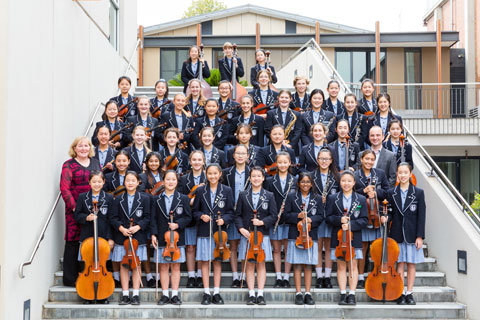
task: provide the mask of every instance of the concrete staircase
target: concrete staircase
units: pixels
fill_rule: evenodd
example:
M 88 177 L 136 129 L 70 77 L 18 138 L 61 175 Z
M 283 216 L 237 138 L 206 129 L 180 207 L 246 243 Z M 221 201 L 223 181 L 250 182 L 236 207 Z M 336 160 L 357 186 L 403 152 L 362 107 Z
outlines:
M 445 274 L 437 270 L 436 259 L 427 256 L 425 263 L 417 265 L 417 277 L 415 283 L 414 293 L 417 306 L 399 306 L 391 302 L 384 304 L 370 300 L 363 289 L 357 289 L 357 305 L 353 307 L 349 306 L 341 306 L 337 304 L 339 293 L 335 270 L 332 275 L 333 289 L 312 289 L 312 295 L 316 302 L 315 306 L 294 306 L 295 289 L 276 289 L 272 287 L 275 280 L 272 263 L 267 264 L 267 284 L 265 290 L 266 306 L 249 306 L 245 304 L 248 293 L 247 289 L 231 289 L 231 269 L 228 263 L 223 264 L 221 295 L 225 301 L 225 305 L 219 306 L 215 305 L 203 306 L 200 303 L 204 289 L 185 289 L 187 276 L 183 265 L 180 292 L 180 297 L 183 302 L 182 306 L 156 306 L 155 289 L 141 289 L 140 294 L 142 304 L 138 306 L 118 306 L 121 290 L 116 288 L 109 305 L 83 305 L 74 288 L 62 286 L 62 270 L 54 274 L 54 284 L 49 291 L 48 301 L 43 308 L 43 319 L 117 319 L 178 318 L 225 319 L 276 318 L 289 319 L 312 318 L 354 318 L 373 319 L 378 318 L 401 319 L 466 319 L 466 306 L 457 302 L 455 289 L 447 286 Z M 152 262 L 152 270 L 156 270 Z M 429 254 L 425 247 L 425 253 Z

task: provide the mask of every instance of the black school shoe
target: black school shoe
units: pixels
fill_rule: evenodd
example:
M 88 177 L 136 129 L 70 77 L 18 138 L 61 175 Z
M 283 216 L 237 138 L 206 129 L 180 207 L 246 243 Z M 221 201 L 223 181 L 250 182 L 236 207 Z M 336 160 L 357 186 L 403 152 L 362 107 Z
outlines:
M 182 303 L 178 296 L 173 296 L 170 300 L 171 304 L 176 305 L 181 305 Z
M 203 288 L 203 281 L 201 277 L 197 277 L 196 279 L 195 277 L 195 287 L 198 288 Z
M 405 305 L 406 303 L 406 297 L 403 293 L 396 301 L 397 304 L 400 305 Z
M 129 297 L 130 296 L 124 296 L 122 295 L 119 302 L 119 305 L 127 305 L 131 303 L 131 301 Z
M 304 299 L 304 303 L 307 305 L 314 305 L 315 303 L 315 302 L 312 297 L 311 294 L 305 294 Z
M 153 277 L 152 279 L 148 280 L 147 283 L 147 287 L 151 288 L 155 288 L 156 285 L 155 280 Z
M 241 283 L 240 284 L 240 280 L 236 279 L 237 280 L 233 280 L 231 287 L 232 288 L 239 288 Z
M 273 287 L 276 288 L 282 288 L 283 286 L 283 281 L 280 279 L 276 279 L 275 283 Z
M 283 280 L 283 288 L 291 288 L 291 286 L 289 280 Z
M 331 283 L 331 279 L 329 276 L 328 278 L 324 278 L 322 284 L 322 288 L 333 288 L 332 284 Z
M 212 303 L 215 304 L 222 305 L 224 304 L 224 300 L 223 299 L 220 295 L 221 294 L 214 294 L 212 299 Z
M 210 294 L 204 293 L 201 304 L 204 305 L 210 305 L 212 302 L 212 296 Z
M 131 300 L 131 304 L 134 305 L 140 305 L 140 297 L 138 295 L 134 295 Z
M 316 282 L 316 286 L 314 287 L 319 288 L 323 288 L 323 283 L 325 278 L 317 278 Z
M 189 277 L 187 281 L 186 288 L 195 288 L 196 286 L 196 282 L 194 277 Z
M 249 296 L 249 297 L 246 304 L 249 305 L 254 305 L 258 302 L 257 301 L 255 296 Z
M 303 294 L 299 293 L 300 294 L 296 294 L 295 297 L 295 304 L 298 305 L 303 305 L 304 303 L 304 301 Z
M 349 305 L 356 305 L 356 300 L 355 295 L 351 294 L 349 294 L 346 299 L 346 303 Z
M 346 294 L 340 294 L 340 299 L 338 304 L 341 305 L 347 305 L 346 298 Z
M 265 300 L 263 296 L 258 296 L 256 300 L 256 303 L 259 305 L 266 305 L 266 304 Z
M 121 282 L 117 280 L 114 280 L 115 286 L 115 288 L 121 288 Z
M 366 288 L 365 287 L 365 280 L 358 280 L 357 284 L 357 288 L 362 289 Z
M 407 294 L 405 300 L 406 298 L 406 304 L 409 305 L 416 305 L 416 303 L 413 297 L 413 294 Z
M 169 297 L 164 295 L 162 295 L 162 297 L 158 300 L 157 305 L 164 305 L 169 303 L 170 301 Z

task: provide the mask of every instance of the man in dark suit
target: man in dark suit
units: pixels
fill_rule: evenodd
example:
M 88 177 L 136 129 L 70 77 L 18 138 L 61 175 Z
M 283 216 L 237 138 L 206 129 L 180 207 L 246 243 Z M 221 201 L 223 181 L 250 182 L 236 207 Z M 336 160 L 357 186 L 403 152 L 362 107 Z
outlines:
M 396 155 L 382 146 L 382 143 L 384 139 L 384 135 L 381 127 L 377 126 L 373 126 L 369 132 L 369 137 L 371 144 L 371 149 L 376 153 L 376 159 L 374 167 L 380 169 L 384 171 L 388 179 L 390 187 L 394 187 L 396 182 Z

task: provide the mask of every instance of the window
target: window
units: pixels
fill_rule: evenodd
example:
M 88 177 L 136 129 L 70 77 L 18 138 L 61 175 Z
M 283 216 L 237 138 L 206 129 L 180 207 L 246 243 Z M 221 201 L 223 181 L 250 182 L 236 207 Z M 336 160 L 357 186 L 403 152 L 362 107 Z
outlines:
M 120 6 L 119 4 L 119 0 L 110 0 L 109 17 L 109 40 L 112 46 L 118 51 L 119 49 L 119 10 Z
M 421 48 L 405 48 L 405 73 L 404 83 L 421 83 Z M 406 109 L 414 110 L 421 109 L 421 102 L 422 96 L 421 91 L 421 87 L 411 86 L 405 86 L 405 95 Z
M 160 78 L 169 80 L 173 78 L 176 74 L 180 73 L 183 63 L 188 57 L 188 49 L 161 49 L 160 56 Z
M 296 26 L 297 26 L 296 22 L 287 20 L 285 20 L 285 33 L 288 34 L 296 34 Z
M 224 58 L 223 48 L 214 48 L 212 51 L 213 58 L 212 56 L 213 62 L 213 68 L 219 69 L 218 59 L 219 60 Z
M 201 23 L 201 34 L 204 35 L 212 35 L 212 20 L 208 20 L 210 21 L 205 21 Z
M 335 67 L 345 82 L 350 83 L 359 83 L 366 78 L 369 78 L 376 81 L 376 58 L 374 49 L 361 49 L 337 48 L 335 54 Z M 381 83 L 386 83 L 386 53 L 384 49 L 380 53 L 380 73 Z

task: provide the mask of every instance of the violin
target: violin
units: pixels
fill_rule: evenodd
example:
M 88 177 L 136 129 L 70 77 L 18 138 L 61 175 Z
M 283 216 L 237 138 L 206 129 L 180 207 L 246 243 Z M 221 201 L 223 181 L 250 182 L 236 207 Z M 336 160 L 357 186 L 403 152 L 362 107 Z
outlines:
M 378 211 L 378 201 L 376 196 L 376 192 L 375 191 L 375 196 L 372 198 L 367 198 L 368 219 L 368 223 L 367 227 L 370 228 L 375 228 L 375 229 L 380 227 L 380 221 Z M 367 178 L 368 182 L 368 184 L 374 186 L 375 188 L 376 182 L 375 184 L 375 179 L 371 179 L 371 177 Z
M 161 124 L 159 124 L 151 128 L 147 127 L 145 131 L 147 136 L 150 137 L 151 137 L 153 131 L 159 128 L 161 128 L 167 126 L 167 123 L 165 122 Z
M 260 263 L 265 261 L 265 253 L 261 245 L 263 241 L 263 234 L 259 231 L 257 231 L 257 227 L 258 226 L 254 225 L 253 230 L 250 234 L 249 242 L 250 246 L 247 252 L 247 256 L 246 258 L 248 262 L 255 263 L 255 262 Z M 253 210 L 253 219 L 257 219 L 257 210 Z
M 400 162 L 405 162 L 405 145 L 406 139 L 404 135 L 400 135 L 399 140 L 399 144 L 401 149 L 401 153 Z M 411 180 L 411 182 L 415 187 L 417 183 L 415 175 L 412 172 Z M 398 176 L 395 185 L 397 186 L 399 183 Z
M 267 174 L 271 176 L 277 175 L 278 171 L 277 163 L 275 162 L 270 165 L 266 165 L 264 168 L 266 173 Z M 291 163 L 290 168 L 297 168 L 301 165 L 299 164 L 292 164 Z
M 241 103 L 241 98 L 246 95 L 248 94 L 246 88 L 241 85 L 237 80 L 236 72 L 236 68 L 237 64 L 236 63 L 232 63 L 232 89 L 231 96 L 232 100 L 237 101 L 235 102 Z M 233 47 L 233 58 L 237 59 L 238 55 L 237 46 L 234 42 Z
M 166 245 L 163 251 L 163 257 L 166 261 L 170 262 L 175 261 L 181 258 L 181 252 L 177 245 L 177 244 L 179 240 L 179 233 L 170 229 L 170 230 L 166 231 L 164 235 L 164 237 Z M 170 223 L 173 223 L 173 211 L 170 211 Z
M 191 199 L 195 198 L 196 194 L 196 191 L 199 186 L 200 185 L 194 185 L 191 190 L 188 194 L 189 199 Z
M 374 266 L 373 270 L 368 276 L 366 280 L 365 287 L 367 295 L 373 299 L 382 301 L 382 302 L 395 300 L 400 297 L 403 292 L 404 287 L 404 283 L 399 273 L 396 272 L 395 265 L 398 259 L 399 253 L 399 247 L 396 241 L 388 236 L 388 228 L 386 222 L 383 226 L 383 237 L 377 239 L 371 244 L 370 251 L 371 257 L 374 262 Z M 384 200 L 383 203 L 383 215 L 387 216 L 387 207 L 388 201 Z
M 109 139 L 109 141 L 113 142 L 114 143 L 120 142 L 121 137 L 120 134 L 124 131 L 133 127 L 134 125 L 134 123 L 129 123 L 122 127 L 121 129 L 112 131 L 112 133 Z
M 217 116 L 225 120 L 228 118 L 228 113 L 232 111 L 234 111 L 241 108 L 241 106 L 239 105 L 233 105 L 225 109 L 218 112 Z
M 352 240 L 353 234 L 351 230 L 350 221 L 349 219 L 348 225 L 348 229 L 344 231 L 342 228 L 337 232 L 337 238 L 339 243 L 335 249 L 335 256 L 339 259 L 346 262 L 351 261 L 355 258 L 355 252 L 352 246 Z M 348 215 L 347 207 L 344 210 L 344 217 Z
M 121 195 L 126 192 L 126 187 L 123 185 L 118 186 L 115 190 L 114 190 L 110 192 L 109 193 L 113 195 L 115 197 L 117 197 Z
M 121 119 L 125 118 L 124 117 L 128 112 L 134 105 L 138 100 L 139 99 L 138 97 L 134 97 L 131 101 L 125 104 L 121 105 L 118 109 L 118 117 Z
M 162 103 L 161 105 L 156 107 L 152 110 L 151 114 L 153 118 L 159 119 L 161 115 L 162 109 L 164 106 L 169 104 L 173 101 L 167 99 L 167 100 Z
M 154 196 L 160 195 L 164 190 L 164 182 L 163 180 L 155 183 L 155 184 L 152 188 L 147 191 L 148 193 Z
M 368 117 L 371 116 L 375 115 L 376 114 L 372 111 L 368 111 L 363 114 Z
M 218 229 L 219 230 L 214 233 L 213 238 L 215 242 L 215 246 L 213 256 L 215 261 L 219 261 L 221 262 L 230 259 L 231 253 L 230 249 L 228 248 L 226 244 L 228 240 L 228 237 L 227 232 L 222 230 L 222 226 L 218 225 Z M 218 211 L 217 216 L 217 220 L 221 219 L 221 213 L 222 212 Z
M 178 165 L 178 161 L 177 156 L 181 150 L 185 149 L 187 145 L 187 142 L 183 142 L 178 144 L 177 149 L 173 155 L 171 155 L 167 156 L 165 160 L 165 164 L 163 168 L 161 169 L 164 171 L 171 170 L 175 170 Z
M 106 299 L 112 295 L 116 286 L 111 272 L 107 271 L 106 262 L 109 258 L 110 252 L 110 247 L 107 240 L 98 237 L 98 226 L 96 217 L 93 221 L 94 236 L 86 239 L 82 242 L 81 249 L 82 261 L 83 259 L 85 265 L 84 270 L 80 273 L 76 282 L 76 291 L 81 298 L 95 302 Z M 93 213 L 97 218 L 98 214 L 98 202 L 93 200 Z
M 310 235 L 311 227 L 311 223 L 307 223 L 307 215 L 305 211 L 304 214 L 304 218 L 300 221 L 297 224 L 297 229 L 299 233 L 295 243 L 296 247 L 300 249 L 309 249 L 313 246 L 313 242 L 311 237 Z M 301 206 L 302 213 L 305 207 L 305 206 L 304 202 Z
M 124 242 L 124 247 L 126 252 L 121 262 L 121 266 L 122 265 L 126 268 L 133 270 L 140 266 L 140 260 L 138 256 L 137 257 L 136 252 L 138 248 L 138 242 L 137 240 L 132 238 L 132 236 L 129 236 Z M 134 226 L 133 225 L 133 220 L 131 217 L 130 222 L 130 227 Z

